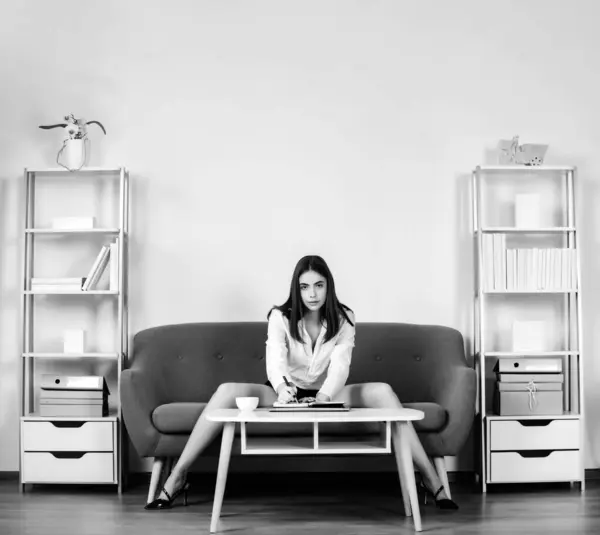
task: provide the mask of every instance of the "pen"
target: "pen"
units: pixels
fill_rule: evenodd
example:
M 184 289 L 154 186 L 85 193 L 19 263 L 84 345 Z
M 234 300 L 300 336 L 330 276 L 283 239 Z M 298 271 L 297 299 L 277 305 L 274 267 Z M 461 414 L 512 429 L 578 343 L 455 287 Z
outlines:
M 283 376 L 283 378 L 287 387 L 291 388 L 291 385 L 286 377 L 287 376 Z M 297 399 L 295 395 L 294 394 L 294 399 L 297 403 Z

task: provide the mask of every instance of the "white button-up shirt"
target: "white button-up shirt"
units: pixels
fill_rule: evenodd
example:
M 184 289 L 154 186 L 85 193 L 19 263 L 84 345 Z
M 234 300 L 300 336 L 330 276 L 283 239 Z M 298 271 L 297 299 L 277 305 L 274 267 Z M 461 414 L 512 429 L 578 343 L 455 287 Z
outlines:
M 326 332 L 326 323 L 322 326 L 313 351 L 311 338 L 305 328 L 303 320 L 299 324 L 299 332 L 304 341 L 301 343 L 291 337 L 289 325 L 289 320 L 277 309 L 273 309 L 269 318 L 266 346 L 266 365 L 267 377 L 275 390 L 283 381 L 284 374 L 291 383 L 301 388 L 317 390 L 333 399 L 344 386 L 349 374 L 352 352 L 355 342 L 355 327 L 342 318 L 340 329 L 336 335 L 326 343 L 322 343 Z M 354 324 L 354 316 L 351 311 L 346 312 Z

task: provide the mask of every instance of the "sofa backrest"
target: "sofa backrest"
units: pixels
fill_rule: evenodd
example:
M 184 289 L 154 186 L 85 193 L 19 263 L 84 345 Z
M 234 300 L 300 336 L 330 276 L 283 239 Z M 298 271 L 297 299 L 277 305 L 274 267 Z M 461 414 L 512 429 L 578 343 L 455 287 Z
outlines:
M 178 401 L 207 401 L 221 383 L 228 382 L 266 382 L 265 359 L 267 324 L 263 322 L 185 323 L 152 327 L 138 332 L 133 339 L 133 348 L 128 367 L 142 369 L 160 382 L 164 403 Z M 403 402 L 433 401 L 433 378 L 441 379 L 452 366 L 466 366 L 462 334 L 455 329 L 443 326 L 396 323 L 356 323 L 356 338 L 348 384 L 364 382 L 386 382 L 393 388 Z

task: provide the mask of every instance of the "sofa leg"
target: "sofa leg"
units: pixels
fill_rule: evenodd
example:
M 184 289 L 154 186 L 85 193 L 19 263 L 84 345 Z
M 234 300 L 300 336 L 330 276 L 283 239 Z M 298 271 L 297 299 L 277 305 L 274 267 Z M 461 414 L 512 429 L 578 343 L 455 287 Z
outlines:
M 155 499 L 162 473 L 165 460 L 165 457 L 155 457 L 153 464 L 149 489 L 147 503 L 149 503 Z
M 447 475 L 446 467 L 445 463 L 445 459 L 442 455 L 442 457 L 434 457 L 433 459 L 435 468 L 441 480 L 447 495 L 451 500 L 451 495 L 449 483 Z

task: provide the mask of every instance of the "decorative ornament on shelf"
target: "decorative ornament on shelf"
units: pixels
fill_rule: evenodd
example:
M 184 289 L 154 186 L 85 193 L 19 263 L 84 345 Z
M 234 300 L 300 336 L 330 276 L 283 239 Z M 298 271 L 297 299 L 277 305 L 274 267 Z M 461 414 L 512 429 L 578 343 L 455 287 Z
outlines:
M 543 164 L 544 158 L 548 148 L 548 144 L 527 144 L 519 145 L 519 136 L 515 136 L 510 140 L 500 140 L 498 145 L 499 153 L 499 163 L 507 165 L 513 164 L 519 164 L 529 166 L 538 166 Z
M 73 114 L 64 117 L 65 123 L 61 123 L 50 125 L 42 125 L 38 127 L 46 130 L 60 127 L 64 129 L 67 135 L 57 155 L 57 163 L 72 172 L 79 170 L 86 164 L 89 158 L 89 145 L 90 141 L 87 137 L 87 125 L 92 124 L 97 124 L 106 136 L 106 131 L 103 125 L 98 121 L 93 120 L 87 122 L 83 119 L 76 119 Z

